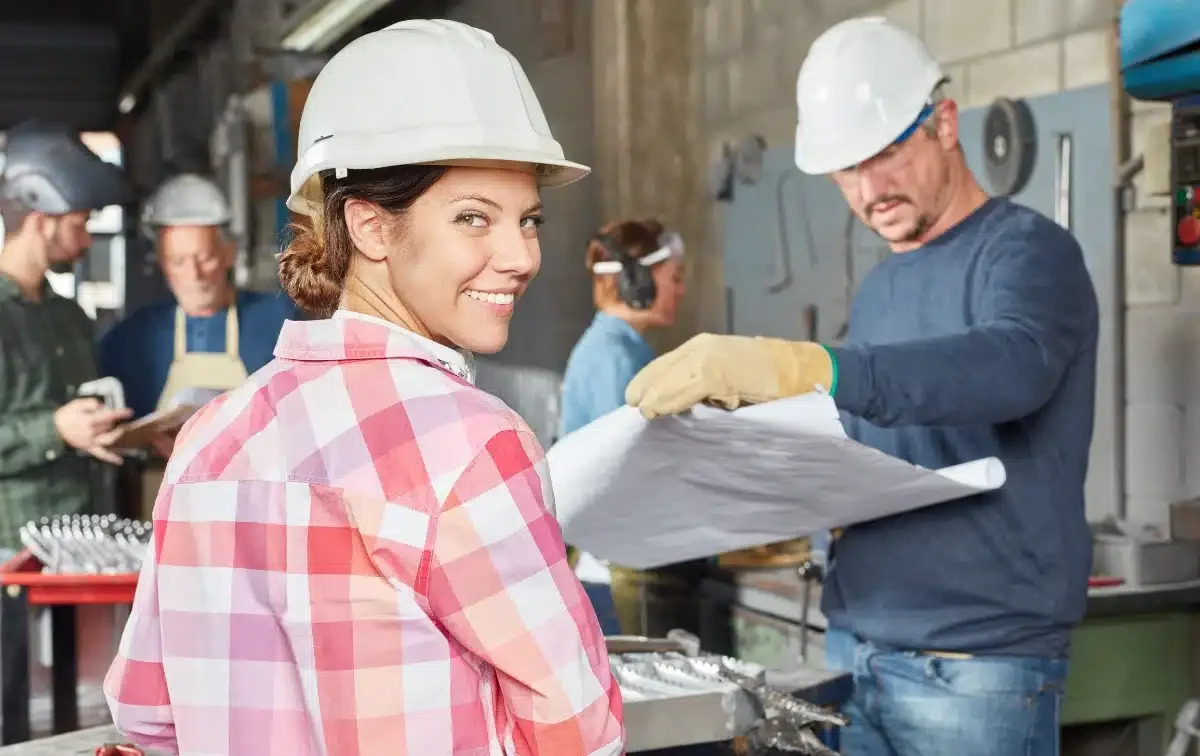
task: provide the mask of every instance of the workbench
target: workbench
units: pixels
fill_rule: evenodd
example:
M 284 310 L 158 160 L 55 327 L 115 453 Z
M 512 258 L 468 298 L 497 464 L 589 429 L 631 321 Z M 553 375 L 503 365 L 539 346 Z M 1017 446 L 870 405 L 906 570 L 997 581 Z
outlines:
M 670 753 L 674 756 L 688 751 L 688 747 L 674 748 L 668 744 L 696 742 L 699 747 L 698 753 L 711 753 L 700 742 L 690 739 L 705 732 L 724 730 L 722 723 L 731 712 L 718 708 L 714 719 L 712 710 L 705 712 L 711 721 L 688 721 L 696 712 L 694 699 L 651 700 L 633 701 L 627 699 L 625 705 L 625 720 L 629 753 L 647 754 Z M 94 756 L 96 748 L 106 743 L 126 742 L 112 725 L 106 725 L 0 747 L 0 756 Z M 816 702 L 848 694 L 848 675 L 829 672 L 814 665 L 794 670 L 771 681 L 780 687 L 791 690 L 799 697 Z
M 1200 581 L 1145 588 L 1116 587 L 1091 589 L 1086 619 L 1074 632 L 1066 696 L 1062 712 L 1064 727 L 1124 722 L 1137 723 L 1138 754 L 1162 755 L 1172 731 L 1173 721 L 1184 701 L 1195 694 L 1197 656 L 1194 649 L 1199 627 L 1194 615 L 1200 604 Z M 732 653 L 737 657 L 773 668 L 785 668 L 799 664 L 802 583 L 793 569 L 743 572 L 729 577 L 729 582 L 711 579 L 702 586 L 705 603 L 727 606 L 732 616 Z M 808 626 L 822 631 L 827 625 L 818 608 L 820 586 L 814 588 Z M 810 639 L 809 663 L 823 660 L 823 644 Z
M 109 725 L 81 730 L 74 732 L 25 742 L 0 748 L 0 756 L 93 756 L 98 747 L 107 743 L 124 742 L 113 726 Z

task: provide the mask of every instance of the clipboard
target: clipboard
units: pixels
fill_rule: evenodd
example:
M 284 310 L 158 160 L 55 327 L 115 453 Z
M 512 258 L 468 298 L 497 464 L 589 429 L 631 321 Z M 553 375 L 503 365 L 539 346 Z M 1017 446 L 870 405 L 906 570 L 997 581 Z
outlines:
M 180 405 L 164 410 L 155 412 L 118 427 L 119 434 L 110 447 L 116 450 L 136 450 L 149 447 L 157 434 L 177 432 L 200 407 Z
M 222 394 L 223 390 L 190 388 L 180 392 L 173 397 L 165 409 L 156 411 L 117 428 L 120 432 L 110 448 L 127 451 L 142 449 L 150 446 L 154 437 L 159 434 L 176 432 L 203 406 Z

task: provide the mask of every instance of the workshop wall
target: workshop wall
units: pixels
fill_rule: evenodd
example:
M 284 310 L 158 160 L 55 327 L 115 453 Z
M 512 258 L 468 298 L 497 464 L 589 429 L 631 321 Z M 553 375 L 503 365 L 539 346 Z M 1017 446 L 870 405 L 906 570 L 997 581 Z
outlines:
M 660 338 L 659 347 L 673 346 L 699 330 L 724 330 L 725 291 L 722 271 L 723 205 L 709 200 L 708 173 L 723 144 L 757 133 L 771 145 L 792 143 L 795 125 L 794 78 L 812 40 L 828 26 L 852 15 L 883 15 L 921 35 L 952 76 L 951 91 L 964 108 L 988 105 L 997 96 L 1030 97 L 1111 82 L 1114 75 L 1109 55 L 1119 0 L 897 0 L 615 0 L 594 5 L 598 196 L 604 217 L 631 212 L 660 212 L 684 232 L 692 257 L 689 300 L 676 329 Z M 1126 226 L 1126 485 L 1127 515 L 1165 524 L 1168 502 L 1200 494 L 1200 465 L 1185 465 L 1185 459 L 1200 457 L 1200 335 L 1200 271 L 1172 266 L 1169 259 L 1166 199 L 1144 194 L 1139 177 L 1134 183 Z M 1134 103 L 1129 121 L 1133 155 L 1140 153 L 1148 128 L 1168 117 L 1164 107 Z
M 453 5 L 447 17 L 488 30 L 519 60 L 539 98 L 553 132 L 568 158 L 594 167 L 593 97 L 592 92 L 592 17 L 587 0 L 535 0 L 531 2 L 498 3 L 493 0 L 461 0 Z M 573 345 L 592 318 L 590 278 L 584 264 L 584 253 L 588 240 L 601 224 L 596 198 L 597 184 L 593 178 L 542 193 L 547 223 L 541 231 L 542 268 L 535 285 L 525 295 L 514 316 L 509 344 L 492 359 L 503 364 L 562 370 Z
M 1126 217 L 1126 377 L 1127 407 L 1126 432 L 1128 510 L 1164 524 L 1167 520 L 1167 503 L 1200 495 L 1200 332 L 1200 269 L 1172 265 L 1168 245 L 1172 233 L 1166 196 L 1154 196 L 1142 191 L 1141 176 L 1134 179 L 1131 210 Z M 1132 103 L 1131 124 L 1132 155 L 1140 154 L 1150 128 L 1169 120 L 1169 107 L 1136 102 Z

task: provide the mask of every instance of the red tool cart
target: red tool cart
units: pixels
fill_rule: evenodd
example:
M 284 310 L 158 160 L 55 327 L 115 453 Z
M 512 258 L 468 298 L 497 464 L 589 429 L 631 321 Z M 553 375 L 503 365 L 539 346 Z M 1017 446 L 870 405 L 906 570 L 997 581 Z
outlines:
M 53 666 L 51 673 L 54 733 L 59 734 L 74 731 L 80 726 L 77 695 L 78 661 L 76 626 L 76 608 L 81 605 L 115 605 L 132 603 L 138 577 L 136 573 L 114 574 L 48 574 L 42 572 L 42 564 L 27 549 L 0 566 L 0 680 L 4 681 L 0 702 L 0 744 L 7 745 L 28 741 L 31 736 L 29 701 L 31 696 L 29 671 L 31 607 L 48 607 L 51 614 Z

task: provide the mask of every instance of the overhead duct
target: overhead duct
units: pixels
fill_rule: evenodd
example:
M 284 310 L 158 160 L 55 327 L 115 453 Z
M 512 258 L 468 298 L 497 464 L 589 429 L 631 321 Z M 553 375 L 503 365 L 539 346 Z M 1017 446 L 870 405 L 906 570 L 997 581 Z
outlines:
M 122 89 L 118 104 L 119 113 L 128 114 L 135 109 L 143 97 L 144 92 L 152 85 L 175 57 L 183 48 L 205 25 L 216 11 L 228 5 L 228 0 L 197 0 L 151 50 L 144 62 L 133 74 Z
M 280 47 L 285 50 L 300 52 L 321 52 L 336 42 L 375 13 L 388 5 L 390 0 L 314 0 L 292 15 L 301 18 L 281 40 Z

